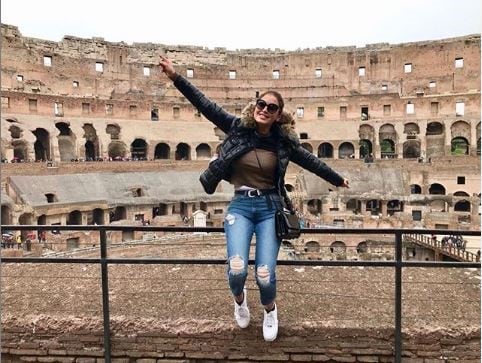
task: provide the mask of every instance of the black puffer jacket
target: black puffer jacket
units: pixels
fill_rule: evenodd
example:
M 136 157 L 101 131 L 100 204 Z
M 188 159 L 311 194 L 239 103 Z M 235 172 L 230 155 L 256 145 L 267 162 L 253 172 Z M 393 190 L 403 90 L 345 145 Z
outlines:
M 228 113 L 215 103 L 210 100 L 194 86 L 182 76 L 177 75 L 174 84 L 179 91 L 209 120 L 217 126 L 227 135 L 221 146 L 218 158 L 210 163 L 208 169 L 200 175 L 200 180 L 207 194 L 212 194 L 221 180 L 230 180 L 230 172 L 232 161 L 254 148 L 254 133 L 256 129 L 256 122 L 253 116 L 254 105 L 247 106 L 241 118 Z M 280 192 L 285 196 L 284 179 L 289 161 L 293 161 L 305 169 L 321 177 L 337 187 L 343 184 L 343 178 L 311 153 L 302 147 L 294 130 L 294 121 L 291 115 L 284 111 L 281 119 L 273 125 L 271 130 L 275 135 L 278 146 L 278 165 L 275 177 L 275 184 Z

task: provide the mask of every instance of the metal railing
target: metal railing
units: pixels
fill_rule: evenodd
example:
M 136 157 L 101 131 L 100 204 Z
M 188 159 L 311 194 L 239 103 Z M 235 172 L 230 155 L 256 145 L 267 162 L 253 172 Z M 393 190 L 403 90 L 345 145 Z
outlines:
M 168 258 L 164 259 L 156 258 L 107 258 L 107 231 L 118 231 L 171 232 L 224 232 L 223 228 L 213 227 L 167 227 L 145 226 L 114 226 L 110 225 L 90 226 L 70 225 L 66 226 L 28 225 L 3 225 L 1 229 L 13 231 L 48 231 L 54 229 L 60 231 L 100 231 L 100 258 L 66 258 L 44 257 L 2 257 L 2 263 L 66 263 L 71 264 L 88 263 L 101 265 L 102 302 L 104 335 L 104 358 L 107 363 L 111 363 L 111 351 L 108 264 L 185 264 L 189 265 L 226 264 L 226 259 L 178 259 Z M 402 267 L 433 267 L 480 268 L 480 261 L 475 262 L 439 261 L 404 261 L 402 257 L 403 253 L 403 236 L 429 235 L 440 233 L 440 230 L 426 229 L 390 229 L 324 228 L 322 229 L 302 229 L 302 233 L 319 234 L 355 234 L 362 235 L 373 234 L 395 235 L 395 259 L 391 261 L 358 261 L 338 260 L 334 261 L 312 260 L 279 260 L 277 265 L 304 266 L 346 266 L 391 267 L 395 269 L 395 335 L 394 350 L 395 362 L 401 362 L 402 346 Z M 467 236 L 480 236 L 480 231 L 443 230 L 444 234 Z M 255 260 L 250 259 L 248 264 L 253 265 Z

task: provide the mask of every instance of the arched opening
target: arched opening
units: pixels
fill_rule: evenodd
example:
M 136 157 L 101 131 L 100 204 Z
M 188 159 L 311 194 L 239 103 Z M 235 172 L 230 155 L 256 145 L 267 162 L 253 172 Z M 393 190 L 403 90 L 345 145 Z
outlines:
M 50 142 L 49 133 L 45 129 L 41 128 L 37 128 L 37 129 L 31 132 L 36 136 L 36 141 L 34 142 L 35 160 L 39 161 L 43 161 L 50 160 Z
M 359 141 L 359 146 L 360 158 L 362 159 L 369 155 L 369 154 L 373 153 L 373 146 L 371 141 L 366 139 L 363 139 Z
M 71 136 L 58 136 L 58 143 L 60 158 L 61 161 L 71 161 L 77 159 L 77 155 L 75 151 L 75 147 L 74 145 L 75 139 Z
M 99 225 L 103 225 L 105 224 L 104 219 L 104 212 L 103 210 L 99 208 L 95 208 L 93 211 L 93 224 Z
M 170 157 L 170 147 L 165 143 L 160 143 L 156 145 L 154 155 L 154 159 L 169 159 Z
M 114 141 L 109 144 L 108 149 L 108 153 L 109 157 L 113 160 L 120 160 L 124 159 L 127 152 L 127 146 L 121 141 Z
M 134 140 L 131 144 L 131 158 L 134 160 L 147 160 L 147 144 L 145 140 L 139 138 Z
M 305 252 L 310 253 L 315 253 L 320 252 L 320 248 L 321 250 L 319 243 L 315 241 L 310 241 L 306 243 L 304 248 Z
M 210 159 L 211 157 L 211 149 L 209 145 L 204 143 L 202 143 L 196 147 L 196 159 L 200 159 L 198 160 L 205 159 Z
M 411 184 L 410 187 L 410 193 L 413 194 L 421 194 L 421 187 L 419 185 L 415 184 Z
M 308 152 L 313 153 L 313 148 L 311 144 L 309 143 L 303 142 L 305 143 L 301 143 L 301 146 L 308 151 Z
M 463 191 L 458 191 L 454 193 L 453 196 L 460 197 L 469 197 L 469 194 Z
M 109 222 L 112 222 L 126 219 L 127 218 L 126 207 L 120 206 L 118 206 L 113 210 L 109 212 Z
M 338 154 L 339 152 L 339 159 L 353 158 L 354 156 L 354 147 L 352 143 L 348 142 L 343 142 L 339 147 Z
M 82 213 L 78 210 L 74 210 L 68 214 L 67 223 L 67 225 L 81 225 L 82 223 Z
M 421 148 L 420 146 L 420 142 L 415 140 L 408 140 L 410 141 L 406 141 L 403 145 L 403 157 L 404 159 L 415 158 L 419 158 L 421 154 L 420 150 Z
M 418 125 L 415 123 L 408 123 L 404 125 L 404 132 L 407 136 L 407 139 L 412 139 L 416 138 L 419 133 L 420 133 L 420 129 Z
M 28 146 L 26 141 L 22 140 L 14 140 L 13 142 L 12 140 L 13 154 L 13 158 L 12 162 L 16 162 L 23 161 L 28 159 Z
M 181 143 L 177 145 L 175 155 L 175 160 L 191 160 L 190 156 L 191 152 L 191 149 L 189 145 L 185 143 Z
M 319 146 L 318 151 L 318 157 L 321 158 L 333 158 L 333 146 L 329 143 L 323 143 Z
M 381 157 L 384 158 L 395 158 L 396 154 L 395 153 L 395 144 L 393 140 L 389 139 L 384 139 L 380 142 L 381 152 Z
M 375 200 L 368 200 L 366 204 L 366 210 L 371 212 L 371 215 L 378 215 L 381 213 L 381 209 L 380 205 L 382 204 L 379 202 L 381 201 L 373 199 Z
M 366 241 L 361 241 L 357 246 L 356 250 L 358 254 L 365 253 L 369 252 L 368 251 L 368 245 Z
M 444 125 L 439 122 L 431 122 L 427 124 L 426 133 L 427 136 L 432 135 L 442 135 L 444 132 Z
M 111 140 L 118 140 L 120 136 L 121 128 L 116 124 L 108 124 L 106 127 L 106 133 L 111 135 Z
M 340 254 L 345 253 L 346 251 L 346 246 L 344 242 L 340 241 L 333 241 L 335 242 L 331 243 L 330 248 L 331 253 Z
M 318 199 L 311 199 L 313 200 L 309 200 L 307 204 L 307 209 L 310 214 L 315 215 L 320 214 L 322 210 L 322 201 Z
M 446 194 L 446 190 L 444 186 L 440 184 L 436 183 L 434 183 L 430 185 L 429 190 L 429 194 L 436 195 L 444 195 Z
M 100 157 L 99 147 L 99 143 L 96 131 L 92 124 L 84 124 L 83 127 L 84 133 L 84 137 L 86 141 L 84 145 L 85 149 L 85 160 L 90 161 L 96 160 Z
M 387 203 L 387 214 L 390 216 L 394 215 L 397 212 L 403 212 L 403 202 L 399 200 L 389 200 Z
M 346 209 L 347 211 L 351 211 L 356 214 L 361 212 L 361 201 L 360 201 L 356 199 L 351 199 L 347 201 L 346 205 Z
M 87 140 L 84 146 L 85 146 L 85 160 L 88 161 L 92 161 L 96 159 L 96 155 L 94 143 L 93 142 L 89 140 L 88 142 Z
M 455 203 L 454 207 L 454 211 L 457 212 L 470 212 L 471 210 L 471 205 L 469 201 L 465 200 L 462 200 Z
M 469 155 L 469 143 L 466 138 L 462 137 L 456 137 L 452 139 L 451 144 L 451 155 Z
M 295 190 L 294 186 L 293 186 L 290 184 L 285 184 L 285 189 L 286 187 L 287 192 L 293 192 Z
M 46 225 L 47 223 L 47 216 L 44 214 L 40 215 L 37 219 L 37 225 Z
M 32 225 L 34 219 L 33 214 L 29 213 L 25 213 L 19 216 L 19 224 L 22 225 Z M 29 231 L 21 231 L 21 236 L 23 241 L 25 240 Z

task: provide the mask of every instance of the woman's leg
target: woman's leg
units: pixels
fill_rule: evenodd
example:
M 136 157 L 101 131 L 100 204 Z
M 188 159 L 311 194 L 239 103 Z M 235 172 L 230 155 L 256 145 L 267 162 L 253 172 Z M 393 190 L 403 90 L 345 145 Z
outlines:
M 228 212 L 225 218 L 224 225 L 227 243 L 228 269 L 228 279 L 230 288 L 237 302 L 241 303 L 244 300 L 243 291 L 248 272 L 249 249 L 254 229 L 254 225 L 250 219 L 239 213 L 232 207 Z
M 255 227 L 256 239 L 256 260 L 255 258 L 256 279 L 260 292 L 260 298 L 262 303 L 268 311 L 274 308 L 274 303 L 276 296 L 276 264 L 280 246 L 280 242 L 277 238 L 275 228 L 274 213 L 267 214 L 267 218 L 257 223 Z

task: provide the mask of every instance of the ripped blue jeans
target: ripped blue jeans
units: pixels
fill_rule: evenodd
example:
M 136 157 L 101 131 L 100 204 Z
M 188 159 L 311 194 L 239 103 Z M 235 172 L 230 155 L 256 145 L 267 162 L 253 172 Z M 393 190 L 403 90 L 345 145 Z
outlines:
M 276 266 L 280 243 L 276 235 L 274 218 L 276 210 L 280 204 L 280 198 L 276 193 L 264 196 L 254 197 L 235 195 L 229 205 L 224 222 L 224 228 L 227 241 L 228 271 L 228 280 L 231 291 L 234 296 L 239 296 L 243 291 L 248 273 L 249 251 L 253 234 L 256 234 L 255 267 L 256 282 L 259 288 L 261 304 L 268 305 L 276 299 Z M 271 204 L 267 199 L 271 198 Z

